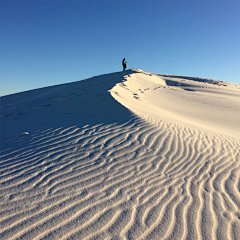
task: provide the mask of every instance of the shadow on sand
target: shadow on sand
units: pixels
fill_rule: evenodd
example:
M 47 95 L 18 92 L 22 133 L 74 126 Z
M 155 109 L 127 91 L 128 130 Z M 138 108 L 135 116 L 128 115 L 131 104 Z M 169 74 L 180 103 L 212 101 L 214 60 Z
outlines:
M 127 70 L 125 71 L 102 75 L 94 77 L 81 81 L 54 86 L 43 88 L 1 97 L 1 146 L 2 150 L 7 148 L 11 141 L 19 139 L 19 136 L 26 138 L 31 138 L 31 133 L 41 132 L 50 129 L 68 128 L 74 126 L 81 128 L 86 125 L 92 126 L 102 124 L 119 124 L 130 119 L 133 115 L 131 112 L 115 100 L 108 91 L 114 87 L 114 85 L 124 80 L 124 76 L 137 72 L 133 70 Z M 24 135 L 21 133 L 30 133 Z

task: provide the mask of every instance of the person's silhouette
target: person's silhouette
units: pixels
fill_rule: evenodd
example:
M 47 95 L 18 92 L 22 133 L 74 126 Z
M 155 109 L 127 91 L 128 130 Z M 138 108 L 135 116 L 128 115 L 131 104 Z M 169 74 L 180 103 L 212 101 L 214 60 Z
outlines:
M 127 62 L 126 63 L 125 59 L 124 57 L 122 61 L 123 71 L 126 69 L 127 65 L 126 66 Z

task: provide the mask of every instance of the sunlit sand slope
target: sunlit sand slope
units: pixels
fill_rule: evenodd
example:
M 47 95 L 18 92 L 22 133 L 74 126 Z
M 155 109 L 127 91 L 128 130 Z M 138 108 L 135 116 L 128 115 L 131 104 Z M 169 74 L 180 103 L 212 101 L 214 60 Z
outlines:
M 156 121 L 163 119 L 170 122 L 174 122 L 179 124 L 196 128 L 209 130 L 212 132 L 224 133 L 228 135 L 240 138 L 240 85 L 214 80 L 189 77 L 184 77 L 147 73 L 137 69 L 137 72 L 125 77 L 123 81 L 117 84 L 111 91 L 112 96 L 122 104 L 133 111 L 148 118 Z
M 123 73 L 117 73 L 100 76 L 81 82 L 74 83 L 12 95 L 2 99 L 1 130 L 4 141 L 1 139 L 0 186 L 0 239 L 240 239 L 240 163 L 239 112 L 235 110 L 240 102 L 240 89 L 238 85 L 211 80 L 151 74 L 138 70 L 129 70 Z M 214 116 L 219 119 L 213 122 Z M 211 101 L 207 105 L 204 100 Z M 183 103 L 189 105 L 185 109 Z M 214 105 L 216 112 L 212 111 Z M 226 112 L 221 114 L 225 108 Z

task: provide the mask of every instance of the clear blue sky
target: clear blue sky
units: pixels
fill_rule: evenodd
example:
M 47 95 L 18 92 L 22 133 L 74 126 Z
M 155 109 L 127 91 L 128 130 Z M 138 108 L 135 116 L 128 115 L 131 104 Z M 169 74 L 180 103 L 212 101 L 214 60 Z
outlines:
M 1 1 L 1 69 L 0 96 L 27 90 L 85 79 L 90 77 L 122 70 L 121 62 L 124 57 L 128 63 L 127 68 L 139 68 L 145 71 L 157 73 L 202 77 L 232 82 L 240 84 L 240 1 L 234 1 L 8 1 Z

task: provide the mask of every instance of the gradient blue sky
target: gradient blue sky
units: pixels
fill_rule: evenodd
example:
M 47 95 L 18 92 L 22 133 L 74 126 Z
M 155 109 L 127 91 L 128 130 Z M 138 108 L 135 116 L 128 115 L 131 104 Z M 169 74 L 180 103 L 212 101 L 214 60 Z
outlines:
M 139 68 L 148 72 L 209 78 L 232 82 L 240 84 L 240 1 L 234 1 L 15 1 L 1 1 L 1 69 L 0 96 L 18 92 L 53 85 L 81 80 L 94 76 L 122 70 L 121 62 L 124 57 L 128 63 L 127 68 Z

